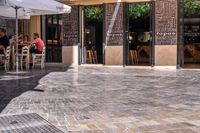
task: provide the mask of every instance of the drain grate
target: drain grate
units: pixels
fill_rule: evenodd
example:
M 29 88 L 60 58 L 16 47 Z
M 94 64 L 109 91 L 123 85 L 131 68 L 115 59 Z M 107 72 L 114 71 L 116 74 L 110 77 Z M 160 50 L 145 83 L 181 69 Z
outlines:
M 25 114 L 19 115 L 5 116 L 1 116 L 0 119 L 0 133 L 64 133 L 51 124 L 47 122 L 47 121 L 37 114 L 33 113 L 35 114 Z

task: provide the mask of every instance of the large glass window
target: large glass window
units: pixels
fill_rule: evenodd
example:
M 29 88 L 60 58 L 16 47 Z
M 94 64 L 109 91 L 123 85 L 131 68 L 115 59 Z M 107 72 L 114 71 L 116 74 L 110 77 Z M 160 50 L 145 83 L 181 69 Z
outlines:
M 184 57 L 181 58 L 184 58 L 184 67 L 200 67 L 200 11 L 200 2 L 199 4 L 198 0 L 184 0 L 183 9 L 184 7 L 184 27 L 183 25 L 184 33 L 184 45 L 183 49 Z
M 152 21 L 153 21 L 152 15 L 153 7 L 152 3 L 131 3 L 133 4 L 128 4 L 126 9 L 127 27 L 127 31 L 126 56 L 126 64 L 129 65 L 151 65 L 153 56 L 152 55 L 152 47 L 153 49 L 152 40 L 153 40 L 152 36 L 153 32 L 152 30 L 153 25 Z
M 62 53 L 61 54 L 62 50 L 62 41 L 63 39 L 62 32 L 63 34 L 62 29 L 62 15 L 50 15 L 46 16 L 46 39 L 47 43 L 46 41 L 47 47 L 47 62 L 61 62 L 62 60 L 62 55 L 61 57 Z
M 103 8 L 100 4 L 99 6 L 88 6 L 84 7 L 84 44 L 82 45 L 83 53 L 83 63 L 88 64 L 102 64 L 103 62 Z

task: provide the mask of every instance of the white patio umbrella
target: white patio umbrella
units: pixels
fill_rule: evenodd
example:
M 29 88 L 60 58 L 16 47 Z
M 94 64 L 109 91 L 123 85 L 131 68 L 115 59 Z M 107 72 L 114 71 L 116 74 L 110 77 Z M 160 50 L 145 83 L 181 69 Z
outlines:
M 61 3 L 54 0 L 0 0 L 0 16 L 10 18 L 15 18 L 16 20 L 16 40 L 18 43 L 18 19 L 29 19 L 31 15 L 32 16 L 40 15 L 57 14 L 70 13 L 71 11 L 71 7 L 67 5 Z M 16 70 L 18 73 L 18 52 L 17 53 L 16 66 Z M 16 50 L 17 51 L 18 51 L 18 45 L 17 43 Z

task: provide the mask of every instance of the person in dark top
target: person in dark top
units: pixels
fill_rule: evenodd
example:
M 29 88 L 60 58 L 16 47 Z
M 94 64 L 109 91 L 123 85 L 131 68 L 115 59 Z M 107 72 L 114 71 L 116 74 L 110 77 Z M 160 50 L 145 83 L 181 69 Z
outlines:
M 6 29 L 2 28 L 0 28 L 0 45 L 3 45 L 5 49 L 6 48 L 9 46 L 9 39 L 6 34 Z
M 4 54 L 5 57 L 6 55 L 6 49 L 8 45 L 9 47 L 9 39 L 6 34 L 6 29 L 2 28 L 0 28 L 0 54 Z M 0 65 L 4 64 L 3 63 L 2 59 L 0 62 Z
M 6 49 L 9 45 L 9 39 L 6 34 L 6 29 L 2 28 L 0 28 L 0 48 L 3 52 L 5 55 L 5 51 Z

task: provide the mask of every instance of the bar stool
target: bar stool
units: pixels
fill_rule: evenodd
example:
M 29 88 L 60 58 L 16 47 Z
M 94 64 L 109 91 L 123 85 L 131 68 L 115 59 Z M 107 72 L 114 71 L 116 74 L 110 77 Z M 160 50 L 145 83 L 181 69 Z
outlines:
M 93 51 L 91 50 L 86 50 L 86 63 L 92 64 Z
M 98 64 L 97 51 L 94 45 L 92 48 L 92 60 L 94 64 Z
M 24 46 L 22 49 L 21 58 L 19 59 L 21 59 L 20 63 L 21 65 L 21 69 L 23 69 L 23 65 L 25 64 L 26 69 L 29 69 L 29 47 L 28 46 Z
M 132 58 L 130 59 L 131 61 L 131 65 L 135 64 L 134 59 L 133 50 L 129 50 L 129 52 L 130 56 L 128 56 Z

